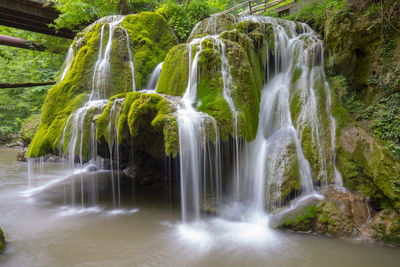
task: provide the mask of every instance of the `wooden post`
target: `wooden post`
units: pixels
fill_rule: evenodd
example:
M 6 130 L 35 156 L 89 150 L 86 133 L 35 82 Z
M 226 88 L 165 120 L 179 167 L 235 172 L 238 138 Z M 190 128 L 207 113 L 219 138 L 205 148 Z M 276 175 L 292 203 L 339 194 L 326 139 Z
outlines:
M 250 15 L 252 15 L 252 12 L 251 1 L 249 1 L 249 5 Z

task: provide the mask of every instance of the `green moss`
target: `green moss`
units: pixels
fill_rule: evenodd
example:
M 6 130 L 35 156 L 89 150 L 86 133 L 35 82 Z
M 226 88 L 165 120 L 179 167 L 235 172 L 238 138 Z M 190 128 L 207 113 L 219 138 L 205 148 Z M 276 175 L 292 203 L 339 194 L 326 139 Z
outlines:
M 288 146 L 285 154 L 289 156 L 284 159 L 286 163 L 285 170 L 282 183 L 280 187 L 280 201 L 284 204 L 289 202 L 296 194 L 296 192 L 300 192 L 301 188 L 301 181 L 298 163 L 296 148 L 293 143 Z
M 177 96 L 182 96 L 186 89 L 188 81 L 188 72 L 189 52 L 186 44 L 181 44 L 172 48 L 169 52 L 163 63 L 163 67 L 161 73 L 157 87 L 157 92 Z
M 137 88 L 142 88 L 147 82 L 148 77 L 157 64 L 164 60 L 168 52 L 178 41 L 164 17 L 159 14 L 151 12 L 143 12 L 136 15 L 127 15 L 122 22 L 122 25 L 129 33 L 135 69 L 135 83 Z
M 321 203 L 299 208 L 301 209 L 297 213 L 287 216 L 284 220 L 278 227 L 296 231 L 311 232 L 316 232 L 320 234 L 327 234 L 333 236 L 353 236 L 353 225 L 351 219 L 342 213 L 336 203 L 331 201 L 321 201 Z
M 300 213 L 290 217 L 284 220 L 278 227 L 281 228 L 291 229 L 295 231 L 309 231 L 311 230 L 313 226 L 313 222 L 319 211 L 318 207 L 314 205 L 310 206 L 307 206 L 304 210 L 304 211 Z
M 176 119 L 173 114 L 176 110 L 175 106 L 171 102 L 167 100 L 161 100 L 157 105 L 157 115 L 150 124 L 159 132 L 162 131 L 164 137 L 165 153 L 168 157 L 170 155 L 176 157 L 179 151 L 179 135 L 177 123 Z
M 400 246 L 400 215 L 396 212 L 390 209 L 383 210 L 377 215 L 378 219 L 372 222 L 372 227 L 375 231 L 374 238 L 399 246 Z
M 216 119 L 222 139 L 226 140 L 228 136 L 233 133 L 233 115 L 228 104 L 223 96 L 223 81 L 221 71 L 221 66 L 220 55 L 215 49 L 209 48 L 204 48 L 199 55 L 199 72 L 200 78 L 197 89 L 198 110 L 208 114 Z M 208 45 L 212 47 L 212 43 Z
M 51 126 L 46 125 L 42 112 L 41 118 L 41 122 L 37 131 L 29 147 L 27 154 L 28 157 L 37 157 L 48 154 L 55 153 L 55 151 L 59 146 L 59 142 L 62 136 L 63 131 L 70 115 L 87 101 L 89 95 L 82 93 L 74 98 L 69 106 L 65 107 L 65 109 L 59 112 L 50 125 Z
M 59 138 L 68 116 L 80 106 L 76 103 L 84 104 L 76 100 L 78 95 L 83 95 L 91 86 L 94 67 L 98 54 L 98 50 L 100 39 L 101 24 L 96 24 L 84 34 L 85 44 L 77 53 L 75 58 L 71 64 L 70 68 L 64 79 L 50 89 L 44 104 L 41 116 L 41 122 L 27 154 L 30 157 L 38 157 L 54 151 L 58 144 L 56 142 Z
M 120 129 L 120 116 L 124 115 L 122 106 L 124 102 L 120 101 L 126 97 L 126 94 L 119 94 L 112 97 L 103 111 L 97 118 L 96 123 L 97 126 L 96 131 L 96 137 L 99 142 L 103 136 L 110 147 L 115 143 L 115 127 L 117 127 L 117 139 L 120 140 L 120 135 L 119 137 Z M 113 113 L 110 112 L 114 109 Z M 89 116 L 92 117 L 94 116 Z
M 56 152 L 61 135 L 68 118 L 75 110 L 83 105 L 85 96 L 91 91 L 94 70 L 98 55 L 99 47 L 103 46 L 103 52 L 107 41 L 109 27 L 105 25 L 103 43 L 100 44 L 101 29 L 105 22 L 100 22 L 80 33 L 81 40 L 77 48 L 76 55 L 65 78 L 53 87 L 49 92 L 46 98 L 41 117 L 41 122 L 27 154 L 30 158 Z M 153 13 L 146 12 L 141 14 L 126 16 L 121 24 L 128 31 L 130 38 L 130 50 L 132 50 L 134 64 L 136 69 L 135 74 L 136 87 L 142 87 L 147 81 L 148 76 L 157 64 L 164 59 L 168 51 L 177 41 L 168 24 L 162 16 Z M 113 44 L 110 61 L 111 77 L 106 85 L 107 94 L 101 97 L 107 98 L 115 94 L 132 91 L 132 78 L 125 30 L 118 26 L 113 33 Z M 83 135 L 88 136 L 87 128 Z
M 120 93 L 129 92 L 133 91 L 133 82 L 132 71 L 131 66 L 129 60 L 129 53 L 128 49 L 132 49 L 127 45 L 127 38 L 125 30 L 120 26 L 115 29 L 114 28 L 112 44 L 110 59 L 110 71 L 111 75 L 109 83 L 111 83 L 110 88 L 111 92 L 107 96 L 107 98 L 113 95 Z M 135 73 L 137 71 L 135 68 Z
M 238 111 L 238 127 L 240 136 L 249 141 L 253 140 L 256 135 L 258 127 L 258 123 L 259 105 L 261 93 L 261 88 L 264 78 L 263 67 L 262 69 L 259 55 L 255 48 L 251 39 L 243 34 L 235 32 L 225 32 L 220 36 L 223 38 L 228 51 L 227 55 L 231 68 L 231 73 L 235 87 L 231 90 L 231 94 L 237 111 Z
M 188 40 L 189 43 L 191 41 L 190 40 L 208 35 L 213 35 L 227 31 L 235 29 L 236 21 L 236 17 L 230 14 L 223 14 L 221 15 L 214 15 L 200 22 L 193 31 L 190 36 Z

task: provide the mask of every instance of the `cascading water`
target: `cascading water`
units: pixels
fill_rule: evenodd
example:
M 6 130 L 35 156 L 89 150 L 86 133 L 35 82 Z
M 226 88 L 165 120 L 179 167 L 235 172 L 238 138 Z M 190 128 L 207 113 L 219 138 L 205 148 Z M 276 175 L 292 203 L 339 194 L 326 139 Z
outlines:
M 155 91 L 156 88 L 159 80 L 162 68 L 162 66 L 163 62 L 162 62 L 158 64 L 151 74 L 150 77 L 149 81 L 146 86 L 146 89 L 153 90 Z
M 286 204 L 286 196 L 282 196 L 282 188 L 288 169 L 294 168 L 299 177 L 300 186 L 296 194 L 306 196 L 314 192 L 314 181 L 321 185 L 328 184 L 328 165 L 326 159 L 331 157 L 335 185 L 341 186 L 341 177 L 335 165 L 335 121 L 331 114 L 330 107 L 331 102 L 329 87 L 326 81 L 323 66 L 323 50 L 322 43 L 308 25 L 270 18 L 254 16 L 247 16 L 238 18 L 239 22 L 250 21 L 273 26 L 274 42 L 273 58 L 270 58 L 269 47 L 266 43 L 264 70 L 265 83 L 262 90 L 261 97 L 258 130 L 255 140 L 240 148 L 238 132 L 236 109 L 231 94 L 233 84 L 224 43 L 217 34 L 191 40 L 189 47 L 189 69 L 188 86 L 183 97 L 184 104 L 177 113 L 180 143 L 181 195 L 183 221 L 187 221 L 189 205 L 195 220 L 199 218 L 202 192 L 199 188 L 203 178 L 199 163 L 204 154 L 204 126 L 200 124 L 204 118 L 200 112 L 195 111 L 193 106 L 196 99 L 196 86 L 199 79 L 197 70 L 202 41 L 209 39 L 215 43 L 220 54 L 224 98 L 230 107 L 234 121 L 233 161 L 229 166 L 222 166 L 222 168 L 230 168 L 233 182 L 232 200 L 247 208 L 228 212 L 228 217 L 232 217 L 229 213 L 265 214 L 265 210 L 274 211 Z M 312 168 L 303 149 L 303 138 L 308 138 L 318 167 Z M 331 153 L 327 153 L 323 140 L 326 134 L 323 129 L 323 115 L 327 115 Z M 292 104 L 296 96 L 300 110 L 294 119 L 292 116 Z M 325 101 L 325 114 L 320 115 L 321 103 Z M 191 62 L 193 46 L 196 46 L 197 51 Z M 272 75 L 270 71 L 271 59 L 274 63 Z M 243 218 L 241 215 L 234 218 Z
M 207 151 L 205 146 L 206 138 L 205 128 L 207 123 L 211 123 L 214 128 L 214 132 L 217 140 L 214 144 L 219 145 L 218 137 L 218 130 L 214 119 L 206 114 L 196 111 L 193 106 L 196 99 L 198 76 L 198 63 L 200 54 L 202 50 L 202 41 L 206 38 L 201 38 L 192 40 L 188 46 L 189 54 L 189 71 L 188 84 L 181 103 L 178 107 L 176 114 L 179 132 L 180 158 L 181 202 L 182 216 L 184 222 L 191 220 L 198 220 L 200 216 L 201 201 L 205 201 L 202 197 L 205 193 L 206 188 L 202 187 L 202 182 L 206 182 L 206 172 L 208 161 Z M 216 162 L 219 162 L 218 155 L 219 148 L 215 148 L 215 155 Z M 215 180 L 215 185 L 220 184 L 220 178 L 217 173 Z M 192 62 L 192 54 L 195 47 L 197 49 Z M 217 185 L 216 191 L 220 190 Z M 217 196 L 220 193 L 216 192 Z
M 218 17 L 214 15 L 207 23 L 205 30 L 209 35 L 193 39 L 187 44 L 188 58 L 188 77 L 186 89 L 181 99 L 173 99 L 179 138 L 179 165 L 182 218 L 184 222 L 199 221 L 202 210 L 210 206 L 224 217 L 244 220 L 252 214 L 264 215 L 265 211 L 274 212 L 299 195 L 305 196 L 314 192 L 314 185 L 327 185 L 333 176 L 337 186 L 341 186 L 341 177 L 335 165 L 335 121 L 331 114 L 329 85 L 326 81 L 323 66 L 322 43 L 307 25 L 270 18 L 253 16 L 231 18 L 235 24 L 249 21 L 260 24 L 266 29 L 272 27 L 274 39 L 273 46 L 269 46 L 268 37 L 264 32 L 260 63 L 263 82 L 261 93 L 257 135 L 252 142 L 246 142 L 239 134 L 241 109 L 237 104 L 237 89 L 231 70 L 229 41 L 219 32 Z M 94 66 L 91 88 L 88 102 L 71 114 L 67 120 L 61 137 L 59 151 L 64 151 L 69 163 L 68 168 L 81 175 L 71 178 L 70 201 L 74 206 L 79 200 L 83 208 L 86 203 L 97 203 L 96 183 L 91 186 L 93 193 L 85 195 L 83 189 L 84 182 L 83 174 L 91 165 L 100 170 L 106 165 L 111 174 L 112 208 L 121 208 L 120 162 L 119 139 L 119 122 L 125 99 L 121 98 L 107 99 L 113 95 L 111 59 L 115 31 L 120 29 L 126 40 L 126 60 L 129 64 L 132 81 L 132 91 L 136 91 L 133 61 L 128 30 L 121 27 L 122 15 L 109 18 L 101 27 L 97 60 Z M 214 70 L 220 74 L 222 96 L 229 109 L 232 120 L 232 130 L 228 140 L 221 141 L 217 118 L 199 110 L 198 85 L 201 79 L 200 65 L 202 52 L 210 48 L 216 51 L 220 62 L 220 69 Z M 106 141 L 108 146 L 107 156 L 110 160 L 107 166 L 98 154 L 95 117 L 101 114 L 106 107 L 109 109 Z M 163 61 L 153 69 L 143 93 L 155 94 L 163 67 Z M 66 66 L 60 78 L 64 78 L 73 60 L 73 49 L 71 48 L 67 58 Z M 288 178 L 290 183 L 297 184 L 289 193 L 285 188 Z M 80 197 L 75 197 L 75 182 L 80 182 Z M 201 30 L 201 26 L 197 25 L 194 31 Z M 230 151 L 226 156 L 222 151 Z M 329 134 L 324 128 L 330 128 Z M 329 139 L 328 145 L 323 142 Z M 306 141 L 311 144 L 305 146 Z
M 98 205 L 98 195 L 97 174 L 94 174 L 95 178 L 85 182 L 84 176 L 89 172 L 96 170 L 100 170 L 104 168 L 104 160 L 97 153 L 96 125 L 93 118 L 101 114 L 109 101 L 108 97 L 112 96 L 112 85 L 110 84 L 112 73 L 110 62 L 113 48 L 113 39 L 115 30 L 120 27 L 125 34 L 127 55 L 132 77 L 132 91 L 136 90 L 135 84 L 133 60 L 132 53 L 130 49 L 130 41 L 128 31 L 120 26 L 124 16 L 111 16 L 100 21 L 105 23 L 101 26 L 99 47 L 97 60 L 95 64 L 92 79 L 92 86 L 88 101 L 69 116 L 64 127 L 59 143 L 59 153 L 63 152 L 68 163 L 65 167 L 65 171 L 66 177 L 70 177 L 70 186 L 68 189 L 70 196 L 64 198 L 69 199 L 69 203 L 64 203 L 74 206 L 79 203 L 83 209 L 87 205 Z M 119 116 L 123 101 L 119 99 L 115 99 L 111 108 L 110 117 L 110 122 L 108 129 L 112 136 L 108 145 L 109 149 L 110 162 L 109 167 L 111 175 L 112 197 L 113 208 L 120 208 L 121 204 L 120 196 L 119 149 L 117 142 L 118 137 L 117 133 Z M 69 49 L 61 76 L 59 81 L 63 80 L 69 70 L 74 58 L 74 49 L 82 39 L 82 38 L 74 43 Z M 35 159 L 29 159 L 29 184 L 33 185 L 34 173 L 37 173 L 34 164 Z M 108 25 L 108 38 L 106 42 L 105 49 L 103 49 L 105 31 Z M 88 183 L 90 189 L 85 192 L 84 187 Z M 39 176 L 43 176 L 43 172 L 41 168 Z M 80 196 L 76 195 L 77 191 L 80 191 Z M 98 23 L 98 22 L 90 26 L 89 29 Z M 117 169 L 116 174 L 114 174 L 114 169 Z M 114 167 L 114 160 L 116 164 Z

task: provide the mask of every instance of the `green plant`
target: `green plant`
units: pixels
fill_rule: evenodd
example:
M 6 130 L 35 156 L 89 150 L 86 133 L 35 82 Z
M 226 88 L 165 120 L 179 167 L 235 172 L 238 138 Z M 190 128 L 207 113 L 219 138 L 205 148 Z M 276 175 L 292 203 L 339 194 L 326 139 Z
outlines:
M 346 11 L 347 7 L 346 0 L 314 0 L 312 1 L 299 1 L 300 9 L 296 12 L 292 14 L 282 17 L 285 19 L 304 22 L 309 24 L 317 31 L 321 33 L 323 32 L 323 29 L 325 17 L 325 11 L 328 9 Z M 268 11 L 265 15 L 269 15 Z M 274 15 L 274 13 L 271 14 Z
M 153 0 L 132 0 L 128 2 L 128 6 L 130 10 L 132 10 L 133 13 L 138 13 L 146 11 L 155 11 L 159 4 L 159 1 Z
M 165 3 L 159 8 L 155 11 L 165 17 L 168 22 L 174 29 L 179 39 L 183 42 L 189 36 L 193 27 L 200 21 L 206 18 L 214 12 L 216 11 L 213 7 L 206 2 L 201 0 L 191 0 L 189 4 L 183 5 L 179 5 L 172 1 L 169 1 Z

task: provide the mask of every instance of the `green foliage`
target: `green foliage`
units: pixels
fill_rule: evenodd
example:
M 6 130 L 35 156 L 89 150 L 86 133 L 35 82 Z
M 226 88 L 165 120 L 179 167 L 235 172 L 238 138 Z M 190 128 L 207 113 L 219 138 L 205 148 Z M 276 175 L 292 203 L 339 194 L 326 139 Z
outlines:
M 42 82 L 55 80 L 63 63 L 64 55 L 41 52 L 24 49 L 13 48 L 5 46 L 0 46 L 0 83 Z M 0 141 L 6 142 L 10 141 L 6 137 L 11 134 L 16 133 L 20 130 L 21 123 L 24 119 L 32 114 L 40 113 L 40 109 L 44 101 L 49 86 L 39 86 L 39 87 L 4 89 L 0 90 Z M 24 31 L 0 26 L 0 34 L 22 38 L 31 41 L 44 44 L 48 46 L 67 46 L 68 42 L 60 38 L 46 36 L 41 34 Z
M 158 5 L 159 5 L 159 1 L 153 0 L 130 0 L 128 4 L 130 11 L 131 9 L 134 13 L 138 13 L 146 11 L 155 11 Z
M 40 114 L 34 114 L 23 120 L 20 132 L 19 131 L 19 136 L 21 140 L 27 144 L 29 144 L 32 139 L 33 139 L 34 135 L 35 134 L 40 122 Z
M 346 4 L 346 0 L 315 0 L 311 1 L 299 1 L 300 6 L 301 6 L 300 10 L 292 14 L 282 17 L 285 19 L 304 22 L 310 24 L 315 30 L 319 32 L 323 32 L 324 20 L 324 14 L 327 9 L 344 10 L 347 8 Z M 270 15 L 276 16 L 276 12 L 274 15 L 273 11 L 269 11 L 264 15 Z
M 304 211 L 304 212 L 294 216 L 294 217 L 286 219 L 281 225 L 281 227 L 285 227 L 284 228 L 291 225 L 302 225 L 300 224 L 306 225 L 312 223 L 312 221 L 316 216 L 319 211 L 319 209 L 317 206 L 313 205 L 311 206 L 307 206 Z
M 176 34 L 181 41 L 185 40 L 189 35 L 191 31 L 195 24 L 212 14 L 215 9 L 206 2 L 201 0 L 192 0 L 189 4 L 183 5 L 179 5 L 172 1 L 169 1 L 165 3 L 158 9 L 155 11 L 165 17 L 169 23 L 174 29 L 176 32 Z
M 91 22 L 99 18 L 109 15 L 117 14 L 117 4 L 115 1 L 103 0 L 59 0 L 56 5 L 57 9 L 61 12 L 60 16 L 55 20 L 55 28 L 58 29 L 62 28 L 66 28 L 77 31 L 81 30 L 87 25 Z
M 372 115 L 373 121 L 372 127 L 374 134 L 383 139 L 387 141 L 386 147 L 390 153 L 398 159 L 400 158 L 400 108 L 399 104 L 400 100 L 400 93 L 395 93 L 390 96 L 382 99 L 375 108 Z

